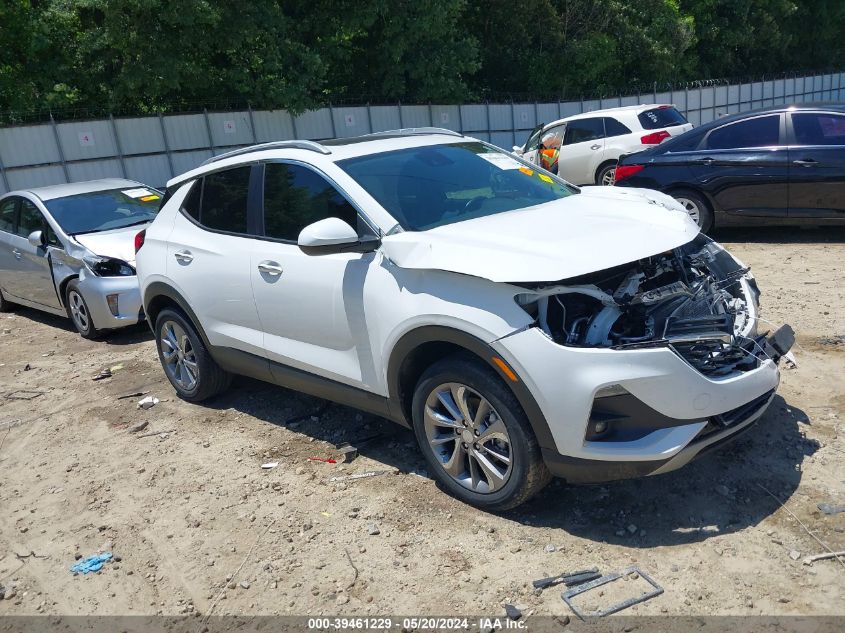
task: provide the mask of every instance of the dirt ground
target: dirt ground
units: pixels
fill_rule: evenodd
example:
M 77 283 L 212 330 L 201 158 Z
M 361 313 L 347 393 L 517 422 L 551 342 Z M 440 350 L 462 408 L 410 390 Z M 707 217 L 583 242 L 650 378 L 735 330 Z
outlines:
M 410 432 L 372 416 L 297 394 L 242 378 L 229 393 L 205 407 L 178 401 L 161 371 L 150 333 L 142 326 L 95 343 L 81 339 L 66 321 L 26 309 L 0 317 L 0 583 L 7 588 L 0 614 L 277 614 L 484 614 L 504 616 L 504 603 L 516 604 L 527 614 L 569 614 L 558 587 L 535 593 L 530 580 L 594 566 L 607 573 L 637 564 L 665 588 L 664 594 L 625 612 L 631 614 L 845 614 L 845 565 L 832 559 L 803 565 L 804 556 L 845 548 L 845 513 L 825 515 L 816 504 L 845 502 L 845 230 L 770 229 L 726 232 L 715 236 L 754 269 L 762 291 L 763 316 L 775 326 L 788 321 L 797 331 L 797 368 L 784 370 L 779 395 L 753 432 L 681 470 L 658 477 L 591 487 L 572 487 L 556 481 L 528 505 L 505 515 L 487 514 L 451 499 L 428 478 Z M 116 558 L 98 574 L 72 575 L 74 557 L 111 550 Z M 336 444 L 375 437 L 360 446 L 360 457 L 349 465 L 309 461 L 309 457 L 337 457 Z M 148 392 L 162 400 L 150 410 L 139 410 L 133 392 Z M 336 483 L 331 477 L 384 469 L 385 475 Z M 94 382 L 91 376 L 115 366 L 113 378 Z M 141 421 L 149 425 L 137 434 L 127 430 Z M 601 606 L 611 592 L 585 602 Z

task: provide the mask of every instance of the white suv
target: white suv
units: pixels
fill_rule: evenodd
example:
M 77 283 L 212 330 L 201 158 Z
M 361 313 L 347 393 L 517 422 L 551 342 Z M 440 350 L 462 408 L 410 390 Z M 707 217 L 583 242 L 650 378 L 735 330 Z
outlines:
M 546 124 L 541 124 L 533 130 L 524 146 L 514 146 L 514 152 L 535 164 L 539 164 L 538 154 L 541 149 L 541 141 L 547 134 L 554 133 L 562 140 L 556 173 L 566 180 L 579 185 L 613 185 L 616 165 L 622 155 L 641 151 L 658 144 L 667 138 L 684 133 L 693 127 L 672 104 L 649 104 L 599 110 L 575 115 Z
M 266 144 L 226 154 L 171 181 L 158 218 L 138 239 L 137 263 L 145 312 L 153 329 L 164 371 L 181 398 L 199 402 L 228 388 L 231 374 L 244 374 L 373 412 L 413 429 L 434 476 L 456 497 L 490 510 L 512 508 L 539 490 L 553 474 L 575 481 L 602 481 L 669 471 L 750 426 L 766 409 L 780 380 L 776 361 L 792 345 L 788 325 L 769 338 L 756 334 L 757 288 L 747 269 L 702 233 L 676 201 L 658 192 L 596 187 L 581 191 L 488 144 L 446 130 L 407 130 L 325 142 L 291 141 Z

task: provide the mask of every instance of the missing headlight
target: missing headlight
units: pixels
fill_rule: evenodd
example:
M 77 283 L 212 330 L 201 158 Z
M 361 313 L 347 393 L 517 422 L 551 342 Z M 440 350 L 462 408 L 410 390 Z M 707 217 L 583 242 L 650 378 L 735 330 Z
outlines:
M 136 274 L 135 269 L 126 262 L 121 259 L 97 256 L 87 256 L 82 259 L 94 275 L 102 277 L 127 276 L 131 276 Z

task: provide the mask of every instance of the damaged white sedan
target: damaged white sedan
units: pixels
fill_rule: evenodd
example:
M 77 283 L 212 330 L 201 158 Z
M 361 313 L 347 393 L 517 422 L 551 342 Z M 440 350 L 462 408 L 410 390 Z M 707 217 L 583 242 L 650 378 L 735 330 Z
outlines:
M 159 192 L 137 182 L 123 179 L 102 179 L 14 191 L 0 197 L 0 312 L 22 305 L 70 318 L 81 336 L 91 339 L 98 338 L 107 331 L 135 324 L 143 319 L 139 289 L 134 267 L 134 238 L 138 230 L 149 224 L 156 215 L 161 198 Z
M 534 495 L 554 474 L 573 482 L 595 482 L 667 472 L 749 428 L 765 411 L 779 383 L 778 361 L 794 342 L 788 325 L 771 334 L 758 327 L 758 289 L 749 269 L 704 235 L 675 201 L 657 192 L 575 187 L 488 144 L 452 132 L 428 129 L 399 131 L 325 142 L 287 141 L 238 150 L 171 181 L 158 219 L 135 240 L 143 300 L 165 373 L 180 396 L 193 402 L 212 397 L 228 387 L 231 374 L 244 374 L 376 413 L 413 429 L 433 475 L 451 494 L 486 509 L 510 509 Z

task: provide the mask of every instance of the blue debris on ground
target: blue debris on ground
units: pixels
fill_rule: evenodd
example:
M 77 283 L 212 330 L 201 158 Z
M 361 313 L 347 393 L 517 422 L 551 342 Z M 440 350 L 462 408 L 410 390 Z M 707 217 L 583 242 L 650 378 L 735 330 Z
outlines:
M 111 552 L 105 552 L 101 554 L 95 554 L 79 561 L 70 568 L 70 572 L 86 574 L 90 572 L 99 572 L 102 568 L 104 564 L 112 558 Z

